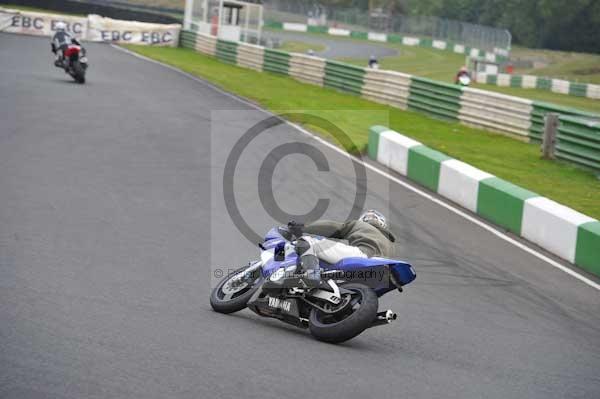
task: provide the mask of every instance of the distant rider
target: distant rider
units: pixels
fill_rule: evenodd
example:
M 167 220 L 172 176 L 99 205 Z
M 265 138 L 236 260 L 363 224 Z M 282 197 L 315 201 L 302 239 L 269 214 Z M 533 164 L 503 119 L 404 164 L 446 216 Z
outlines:
M 369 60 L 368 64 L 369 68 L 375 69 L 379 69 L 379 64 L 377 58 L 373 55 L 371 55 L 369 59 Z
M 291 222 L 288 226 L 290 233 L 296 237 L 300 237 L 296 242 L 296 251 L 300 256 L 299 269 L 296 273 L 302 273 L 304 281 L 310 286 L 320 286 L 320 274 L 319 259 L 331 264 L 335 264 L 343 259 L 351 257 L 366 258 L 378 256 L 383 257 L 393 257 L 393 244 L 395 238 L 389 230 L 386 219 L 379 211 L 369 210 L 362 214 L 358 220 L 353 220 L 343 223 L 325 220 L 315 222 L 304 226 Z M 331 239 L 346 240 L 347 244 Z M 311 236 L 302 235 L 303 233 Z
M 455 84 L 458 84 L 462 76 L 466 76 L 470 79 L 471 77 L 469 72 L 466 66 L 462 66 L 459 70 L 455 78 Z
M 52 39 L 51 44 L 51 48 L 56 57 L 55 60 L 55 66 L 67 68 L 68 64 L 68 60 L 64 59 L 64 53 L 67 48 L 69 44 L 73 44 L 80 45 L 80 42 L 74 37 L 66 31 L 67 26 L 65 22 L 60 21 L 55 24 L 55 29 L 56 31 Z

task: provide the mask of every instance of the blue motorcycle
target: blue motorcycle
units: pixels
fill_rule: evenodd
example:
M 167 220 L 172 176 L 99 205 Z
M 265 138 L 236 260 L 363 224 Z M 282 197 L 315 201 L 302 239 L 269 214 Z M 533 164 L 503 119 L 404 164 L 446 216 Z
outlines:
M 212 308 L 219 313 L 233 313 L 247 307 L 260 316 L 274 318 L 301 328 L 308 328 L 315 338 L 332 343 L 339 343 L 355 337 L 368 328 L 391 323 L 397 316 L 392 310 L 378 311 L 378 297 L 396 289 L 402 293 L 402 287 L 416 279 L 416 273 L 410 264 L 401 261 L 377 257 L 367 258 L 347 258 L 335 264 L 329 264 L 320 260 L 321 282 L 317 287 L 308 286 L 304 279 L 295 274 L 298 258 L 295 245 L 297 238 L 285 226 L 270 229 L 260 246 L 261 252 L 260 259 L 224 277 L 212 291 L 210 301 Z

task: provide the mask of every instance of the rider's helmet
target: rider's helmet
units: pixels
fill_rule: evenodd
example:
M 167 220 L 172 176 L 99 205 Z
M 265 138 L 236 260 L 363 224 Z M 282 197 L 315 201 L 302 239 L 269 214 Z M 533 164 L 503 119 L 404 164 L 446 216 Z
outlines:
M 65 31 L 67 26 L 65 22 L 61 21 L 57 21 L 59 22 L 56 22 L 55 26 L 54 26 L 56 31 Z
M 366 210 L 359 218 L 359 220 L 368 223 L 372 225 L 383 229 L 387 229 L 388 225 L 385 216 L 381 213 L 375 210 Z

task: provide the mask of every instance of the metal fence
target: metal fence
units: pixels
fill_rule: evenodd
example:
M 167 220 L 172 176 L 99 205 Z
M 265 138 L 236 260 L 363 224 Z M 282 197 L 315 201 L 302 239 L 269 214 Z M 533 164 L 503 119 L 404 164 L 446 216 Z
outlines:
M 492 51 L 496 48 L 505 49 L 511 49 L 511 34 L 508 30 L 430 16 L 412 16 L 398 15 L 391 17 L 384 12 L 378 11 L 370 12 L 356 8 L 325 7 L 315 2 L 298 0 L 264 0 L 265 12 L 265 17 L 267 21 L 307 23 L 311 19 L 316 23 L 324 23 L 331 27 L 339 27 L 359 31 L 372 31 L 403 34 L 455 42 L 482 49 Z

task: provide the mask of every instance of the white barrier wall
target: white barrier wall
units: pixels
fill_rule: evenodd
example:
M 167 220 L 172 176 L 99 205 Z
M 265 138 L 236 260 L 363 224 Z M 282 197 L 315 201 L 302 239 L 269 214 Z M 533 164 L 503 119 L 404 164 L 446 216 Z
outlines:
M 196 41 L 196 50 L 202 53 L 207 54 L 213 56 L 216 54 L 216 47 L 217 39 L 215 36 L 200 34 L 198 34 Z
M 368 35 L 368 40 L 375 41 L 383 42 L 387 42 L 387 34 L 383 33 L 369 32 Z
M 237 48 L 237 64 L 241 66 L 259 71 L 262 71 L 263 67 L 264 51 L 264 47 L 240 42 Z
M 405 176 L 407 175 L 408 165 L 409 150 L 414 147 L 423 145 L 421 143 L 410 138 L 399 134 L 393 131 L 389 130 L 381 133 L 379 137 L 379 141 L 377 155 L 377 161 L 389 168 L 396 171 Z
M 438 193 L 473 212 L 477 212 L 477 203 L 479 183 L 481 180 L 494 176 L 456 159 L 452 159 L 441 162 Z
M 117 20 L 96 15 L 88 15 L 88 33 L 87 40 L 120 43 L 124 44 L 129 43 L 164 46 L 177 46 L 181 25 L 177 24 L 166 25 L 132 21 Z
M 527 199 L 524 205 L 521 236 L 539 245 L 553 253 L 571 262 L 575 262 L 575 256 L 578 228 L 581 224 L 593 221 L 595 220 L 547 198 L 539 197 Z
M 330 28 L 328 29 L 328 33 L 329 35 L 342 36 L 350 36 L 350 31 L 346 29 L 334 28 Z
M 419 38 L 411 37 L 404 37 L 402 40 L 402 44 L 409 46 L 417 46 L 420 44 L 420 40 Z
M 306 32 L 308 28 L 306 24 L 296 23 L 289 23 L 285 22 L 284 24 L 283 22 L 283 29 L 289 31 L 293 31 Z
M 529 130 L 531 126 L 531 113 L 533 108 L 532 101 L 506 95 L 470 88 L 463 88 L 463 93 L 460 102 L 459 120 L 469 125 L 500 131 L 528 138 Z
M 432 47 L 443 50 L 445 50 L 447 46 L 447 43 L 444 41 L 437 40 L 433 40 L 432 45 Z
M 168 25 L 118 20 L 102 17 L 98 15 L 89 15 L 85 17 L 71 16 L 56 14 L 24 11 L 0 8 L 0 31 L 23 34 L 43 36 L 53 36 L 56 31 L 55 27 L 57 22 L 61 21 L 67 23 L 67 30 L 79 39 L 100 42 L 125 43 L 168 46 L 178 46 L 181 25 L 177 24 Z
M 325 59 L 312 56 L 309 56 L 296 53 L 292 53 L 289 62 L 289 75 L 301 81 L 318 85 L 322 87 L 325 74 Z
M 24 12 L 17 10 L 0 8 L 0 20 L 4 22 L 0 27 L 1 31 L 5 32 L 41 36 L 52 36 L 55 31 L 55 24 L 60 21 L 67 23 L 67 31 L 79 39 L 87 39 L 87 33 L 88 21 L 87 17 L 68 16 L 57 14 L 53 14 L 33 12 Z
M 367 67 L 363 80 L 364 81 L 361 94 L 365 98 L 379 103 L 386 104 L 402 109 L 407 109 L 407 105 L 411 81 L 410 75 L 404 74 L 399 72 L 373 69 Z

